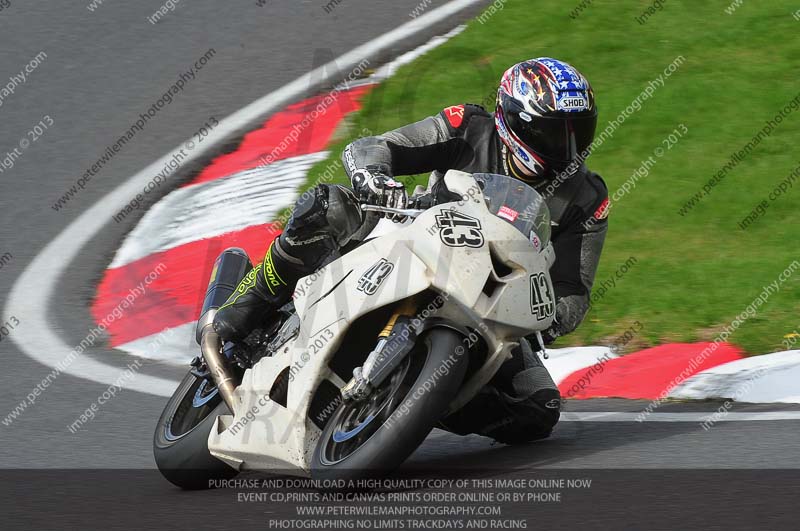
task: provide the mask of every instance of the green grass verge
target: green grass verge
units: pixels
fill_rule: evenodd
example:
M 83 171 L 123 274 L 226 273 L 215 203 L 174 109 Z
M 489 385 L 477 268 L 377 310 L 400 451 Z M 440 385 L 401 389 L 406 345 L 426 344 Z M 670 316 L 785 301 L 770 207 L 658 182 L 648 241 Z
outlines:
M 494 90 L 503 71 L 514 62 L 534 56 L 554 56 L 576 65 L 592 82 L 600 109 L 599 132 L 636 98 L 678 56 L 686 57 L 681 67 L 589 157 L 589 167 L 603 175 L 612 194 L 629 178 L 681 123 L 688 130 L 636 184 L 635 188 L 613 204 L 608 237 L 595 284 L 611 277 L 632 256 L 636 262 L 593 307 L 580 329 L 557 343 L 563 345 L 611 342 L 637 320 L 645 327 L 627 348 L 677 341 L 710 340 L 741 313 L 799 255 L 797 246 L 799 181 L 777 201 L 771 201 L 765 213 L 744 231 L 737 224 L 800 164 L 796 144 L 800 134 L 800 112 L 792 113 L 685 216 L 678 210 L 779 111 L 798 94 L 797 70 L 790 67 L 800 55 L 800 21 L 793 19 L 794 1 L 746 2 L 731 15 L 725 14 L 726 1 L 695 2 L 670 0 L 642 25 L 635 20 L 652 4 L 643 1 L 626 4 L 597 0 L 573 19 L 569 16 L 574 4 L 509 0 L 503 10 L 482 24 L 474 20 L 463 33 L 404 68 L 366 97 L 362 111 L 350 116 L 331 147 L 331 159 L 312 168 L 308 179 L 311 186 L 348 143 L 364 129 L 379 133 L 422 118 L 455 103 L 470 102 L 493 106 Z M 782 350 L 782 339 L 800 327 L 799 270 L 728 338 L 751 354 Z M 335 182 L 347 182 L 341 170 Z

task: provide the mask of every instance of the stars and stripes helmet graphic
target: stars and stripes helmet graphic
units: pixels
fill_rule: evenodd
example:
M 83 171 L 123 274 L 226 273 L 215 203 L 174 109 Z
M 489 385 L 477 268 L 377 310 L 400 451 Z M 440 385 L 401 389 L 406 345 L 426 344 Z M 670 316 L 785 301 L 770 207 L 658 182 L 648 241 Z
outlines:
M 585 77 L 571 65 L 553 58 L 541 57 L 518 63 L 504 72 L 498 92 L 495 114 L 495 124 L 500 138 L 512 155 L 539 179 L 551 179 L 568 168 L 573 172 L 587 156 L 593 139 L 597 121 L 597 110 L 592 89 Z

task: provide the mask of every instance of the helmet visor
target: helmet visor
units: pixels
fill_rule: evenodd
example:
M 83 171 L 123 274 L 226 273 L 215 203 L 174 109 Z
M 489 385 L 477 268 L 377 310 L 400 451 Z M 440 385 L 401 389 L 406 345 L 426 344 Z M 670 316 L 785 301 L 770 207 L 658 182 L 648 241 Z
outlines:
M 576 113 L 575 117 L 548 117 L 538 116 L 525 112 L 513 98 L 503 98 L 501 108 L 509 128 L 514 135 L 532 151 L 544 158 L 554 162 L 568 163 L 580 158 L 584 158 L 588 155 L 587 151 L 593 140 L 597 119 L 596 112 L 584 113 Z

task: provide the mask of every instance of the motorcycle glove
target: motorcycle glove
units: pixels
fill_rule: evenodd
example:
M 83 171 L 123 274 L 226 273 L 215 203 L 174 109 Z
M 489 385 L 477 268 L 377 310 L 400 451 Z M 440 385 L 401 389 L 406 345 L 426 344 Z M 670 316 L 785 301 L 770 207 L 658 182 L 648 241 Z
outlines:
M 351 181 L 354 189 L 361 199 L 367 203 L 399 209 L 406 208 L 408 201 L 408 196 L 404 184 L 387 175 L 374 167 L 366 167 L 368 168 L 356 170 L 351 177 Z

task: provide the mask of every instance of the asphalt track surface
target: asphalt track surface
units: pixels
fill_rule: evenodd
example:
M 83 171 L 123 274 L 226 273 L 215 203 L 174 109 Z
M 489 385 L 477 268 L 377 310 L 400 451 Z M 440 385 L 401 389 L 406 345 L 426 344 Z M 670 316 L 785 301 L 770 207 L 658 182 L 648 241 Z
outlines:
M 16 3 L 0 12 L 0 86 L 42 50 L 48 58 L 0 106 L 0 156 L 15 146 L 47 114 L 55 124 L 0 176 L 0 252 L 14 255 L 0 270 L 2 305 L 17 275 L 79 213 L 136 172 L 191 135 L 211 116 L 226 116 L 259 97 L 282 86 L 314 68 L 406 22 L 419 0 L 398 0 L 378 3 L 371 0 L 344 0 L 328 15 L 322 1 L 266 2 L 262 8 L 254 1 L 225 4 L 206 1 L 180 4 L 157 25 L 145 20 L 163 4 L 160 0 L 125 2 L 109 0 L 90 13 L 82 2 Z M 444 474 L 489 465 L 489 476 L 542 468 L 573 469 L 740 469 L 800 467 L 799 420 L 722 422 L 705 432 L 697 422 L 563 422 L 550 440 L 519 447 L 505 447 L 476 436 L 463 438 L 436 431 L 409 461 L 408 470 L 440 470 Z M 93 421 L 73 435 L 66 427 L 105 390 L 106 386 L 64 374 L 22 415 L 9 426 L 0 426 L 0 469 L 152 469 L 152 431 L 165 399 L 127 390 L 105 405 Z M 67 343 L 77 345 L 91 323 L 88 308 L 96 283 L 124 235 L 141 216 L 141 212 L 119 224 L 112 223 L 88 244 L 60 280 L 60 299 L 50 308 L 42 308 Z M 50 207 L 109 146 L 210 47 L 217 52 L 197 77 L 60 212 Z M 0 415 L 5 416 L 51 370 L 29 359 L 6 338 L 0 344 L 3 368 L 0 372 Z M 147 475 L 148 493 L 135 496 L 135 505 L 173 499 L 184 504 L 188 499 L 157 478 Z M 647 403 L 616 400 L 569 402 L 569 411 L 641 411 Z M 405 42 L 392 53 L 406 51 L 475 13 L 474 9 Z M 662 405 L 658 412 L 714 411 L 718 402 Z M 119 353 L 98 347 L 89 354 L 122 365 L 129 360 Z M 178 379 L 176 369 L 150 363 L 145 371 Z M 796 410 L 796 406 L 736 406 L 733 411 Z M 200 504 L 231 500 L 206 493 L 196 500 Z

